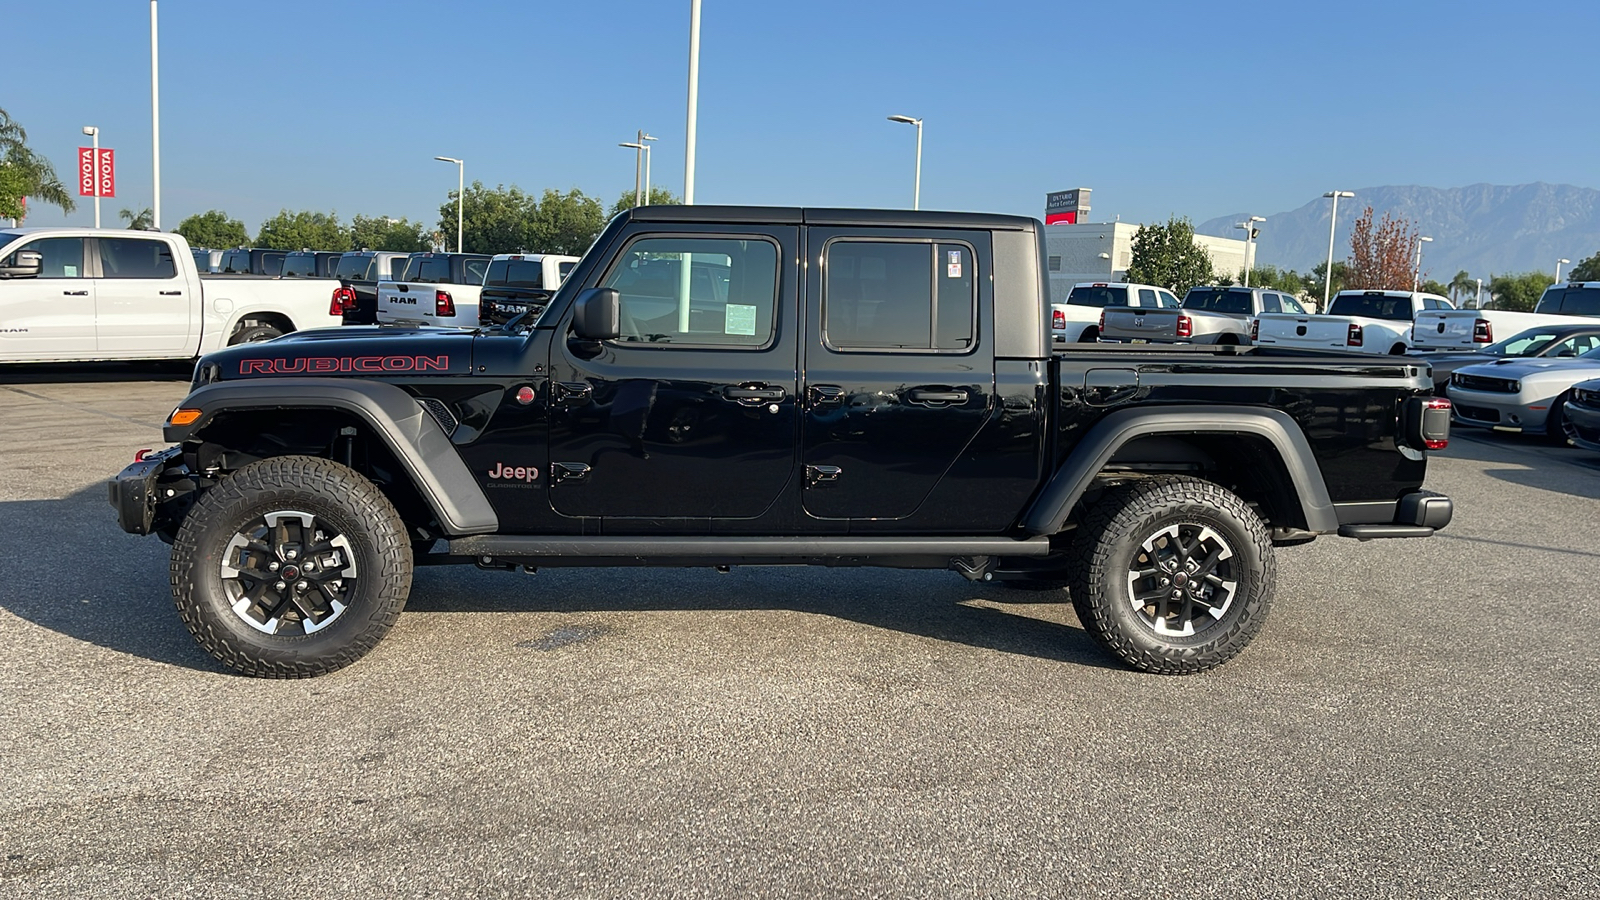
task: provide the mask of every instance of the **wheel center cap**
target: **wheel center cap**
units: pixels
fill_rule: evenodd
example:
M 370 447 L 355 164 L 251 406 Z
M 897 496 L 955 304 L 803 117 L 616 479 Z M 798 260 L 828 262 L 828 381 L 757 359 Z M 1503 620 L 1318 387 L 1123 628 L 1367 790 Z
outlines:
M 294 579 L 299 577 L 300 571 L 298 567 L 292 564 L 284 566 L 281 570 L 281 576 L 285 579 Z
M 1187 574 L 1180 571 L 1173 575 L 1172 579 L 1174 586 L 1182 587 L 1187 583 L 1189 579 Z

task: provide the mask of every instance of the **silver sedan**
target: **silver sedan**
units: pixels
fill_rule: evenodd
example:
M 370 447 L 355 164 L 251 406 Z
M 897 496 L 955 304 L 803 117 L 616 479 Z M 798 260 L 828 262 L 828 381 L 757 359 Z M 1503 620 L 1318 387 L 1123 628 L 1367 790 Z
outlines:
M 1600 377 L 1600 350 L 1593 350 L 1577 358 L 1559 359 L 1507 359 L 1458 369 L 1451 377 L 1448 394 L 1453 404 L 1455 418 L 1460 424 L 1490 428 L 1499 431 L 1544 434 L 1560 444 L 1572 438 L 1572 429 L 1565 410 L 1576 384 Z

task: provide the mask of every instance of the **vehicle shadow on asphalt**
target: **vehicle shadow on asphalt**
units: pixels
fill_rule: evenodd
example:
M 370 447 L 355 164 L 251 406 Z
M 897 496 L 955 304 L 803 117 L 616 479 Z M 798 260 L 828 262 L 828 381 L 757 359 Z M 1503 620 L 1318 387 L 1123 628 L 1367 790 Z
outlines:
M 22 364 L 0 366 L 0 384 L 24 384 L 105 383 L 166 381 L 188 382 L 195 365 L 189 361 L 169 361 L 165 362 Z
M 737 568 L 728 576 L 701 569 L 546 569 L 535 577 L 477 570 L 467 565 L 421 568 L 415 577 L 408 611 L 439 613 L 526 613 L 783 610 L 811 613 L 942 641 L 1092 667 L 1117 668 L 1113 662 L 1076 623 L 1064 592 L 1017 591 L 994 583 L 970 583 L 951 573 L 870 569 Z M 226 671 L 193 641 L 174 609 L 168 579 L 169 546 L 154 538 L 126 534 L 117 527 L 102 486 L 95 484 L 61 500 L 0 501 L 0 540 L 9 550 L 0 560 L 0 608 L 21 619 L 70 638 L 160 663 L 208 672 Z
M 1524 436 L 1477 435 L 1464 440 L 1454 436 L 1445 456 L 1493 464 L 1505 464 L 1513 468 L 1489 468 L 1484 470 L 1485 475 L 1514 485 L 1590 499 L 1600 499 L 1600 453 L 1575 448 L 1536 443 Z

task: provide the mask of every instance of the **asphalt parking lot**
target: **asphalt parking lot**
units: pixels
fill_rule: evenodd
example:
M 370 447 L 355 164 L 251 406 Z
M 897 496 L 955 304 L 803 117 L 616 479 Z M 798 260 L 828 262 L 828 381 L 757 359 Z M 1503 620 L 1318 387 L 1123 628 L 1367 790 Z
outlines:
M 1334 539 L 1280 552 L 1279 595 L 1265 629 L 1246 653 L 1215 672 L 1183 679 L 1141 675 L 1117 667 L 1089 641 L 1060 595 L 971 584 L 950 573 L 784 569 L 714 571 L 552 570 L 530 577 L 452 568 L 419 571 L 408 612 L 374 653 L 353 667 L 315 681 L 269 682 L 223 673 L 185 632 L 169 599 L 165 544 L 118 531 L 102 483 L 142 447 L 160 446 L 159 423 L 185 391 L 183 372 L 110 368 L 70 379 L 49 371 L 0 373 L 0 893 L 0 897 L 769 896 L 1579 897 L 1600 895 L 1600 622 L 1600 455 L 1463 430 L 1430 467 L 1429 486 L 1456 498 L 1456 523 L 1432 540 L 1363 543 Z

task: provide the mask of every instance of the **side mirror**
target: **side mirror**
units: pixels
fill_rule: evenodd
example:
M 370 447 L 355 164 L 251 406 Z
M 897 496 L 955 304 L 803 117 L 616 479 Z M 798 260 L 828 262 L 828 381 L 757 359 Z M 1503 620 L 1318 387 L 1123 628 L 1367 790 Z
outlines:
M 4 265 L 0 267 L 0 278 L 34 278 L 40 275 L 42 268 L 42 255 L 39 251 L 25 250 L 19 250 L 6 260 Z
M 620 336 L 620 293 L 613 288 L 591 288 L 583 291 L 576 300 L 573 319 L 573 331 L 577 337 L 584 340 L 599 341 L 612 340 Z
M 1574 358 L 1578 355 L 1576 352 L 1570 349 L 1563 349 L 1556 354 L 1556 358 Z

